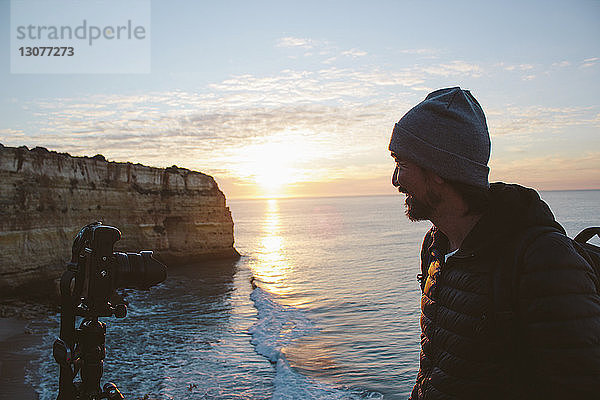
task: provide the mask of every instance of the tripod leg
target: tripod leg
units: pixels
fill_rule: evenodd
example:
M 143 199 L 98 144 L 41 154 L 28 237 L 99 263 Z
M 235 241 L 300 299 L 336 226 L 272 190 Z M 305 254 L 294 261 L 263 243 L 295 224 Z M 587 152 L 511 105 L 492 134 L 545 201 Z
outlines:
M 74 384 L 75 373 L 72 363 L 72 354 L 75 344 L 75 318 L 72 301 L 71 284 L 75 277 L 75 273 L 70 270 L 65 272 L 62 276 L 60 284 L 61 302 L 62 307 L 60 323 L 60 338 L 56 340 L 53 346 L 53 355 L 60 368 L 59 385 L 59 392 L 57 400 L 75 400 L 77 391 Z
M 53 354 L 55 359 L 59 365 L 60 369 L 59 384 L 59 392 L 57 400 L 70 400 L 75 399 L 75 388 L 73 383 L 74 377 L 74 373 L 70 363 L 68 347 L 61 339 L 57 339 L 54 344 L 53 349 Z
M 83 393 L 90 397 L 97 396 L 101 393 L 100 382 L 103 372 L 103 361 L 105 357 L 105 342 L 106 324 L 98 321 L 97 317 L 83 320 L 78 332 L 81 351 L 82 364 L 80 373 L 82 380 L 82 385 Z

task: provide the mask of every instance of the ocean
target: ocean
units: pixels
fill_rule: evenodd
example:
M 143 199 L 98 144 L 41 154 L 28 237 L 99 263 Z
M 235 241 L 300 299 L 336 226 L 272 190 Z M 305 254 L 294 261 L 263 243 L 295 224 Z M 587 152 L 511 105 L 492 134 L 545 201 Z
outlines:
M 106 355 L 103 382 L 113 381 L 128 399 L 154 398 L 159 399 L 406 399 L 412 389 L 418 368 L 419 346 L 419 287 L 416 280 L 422 238 L 431 225 L 427 222 L 411 223 L 404 215 L 404 195 L 388 196 L 257 200 L 228 200 L 235 224 L 235 247 L 243 255 L 238 261 L 213 261 L 171 269 L 167 281 L 147 291 L 127 290 L 128 314 L 125 319 L 107 318 Z M 572 237 L 586 226 L 600 225 L 600 191 L 541 192 L 540 194 Z M 47 320 L 31 323 L 31 330 L 44 336 L 43 344 L 27 350 L 36 354 L 36 360 L 28 366 L 27 381 L 40 393 L 40 399 L 55 399 L 58 388 L 58 368 L 51 355 L 52 344 L 58 333 L 58 315 Z

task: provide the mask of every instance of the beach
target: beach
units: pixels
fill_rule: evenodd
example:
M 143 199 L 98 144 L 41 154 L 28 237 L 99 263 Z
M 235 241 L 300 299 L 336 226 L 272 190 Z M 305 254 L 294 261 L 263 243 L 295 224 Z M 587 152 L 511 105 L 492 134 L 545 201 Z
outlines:
M 27 363 L 35 356 L 24 350 L 39 343 L 41 340 L 40 336 L 32 333 L 27 328 L 29 321 L 12 317 L 0 319 L 0 399 L 7 399 L 32 400 L 40 398 L 32 387 L 25 382 L 25 376 Z

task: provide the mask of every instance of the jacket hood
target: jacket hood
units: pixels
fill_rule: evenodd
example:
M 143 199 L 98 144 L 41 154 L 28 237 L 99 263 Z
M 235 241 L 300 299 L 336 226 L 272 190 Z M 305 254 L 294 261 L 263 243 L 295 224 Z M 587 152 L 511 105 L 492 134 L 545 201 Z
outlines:
M 539 196 L 535 190 L 514 184 L 507 184 L 499 182 L 490 185 L 491 196 L 489 209 L 465 239 L 460 249 L 475 250 L 492 238 L 497 239 L 517 234 L 525 229 L 534 226 L 547 226 L 565 234 L 564 228 L 558 223 L 549 207 Z

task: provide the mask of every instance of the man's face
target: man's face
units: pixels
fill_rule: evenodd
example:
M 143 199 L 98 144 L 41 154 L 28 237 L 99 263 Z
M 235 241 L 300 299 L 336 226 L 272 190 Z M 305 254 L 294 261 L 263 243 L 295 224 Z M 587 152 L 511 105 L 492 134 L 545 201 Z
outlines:
M 394 153 L 391 154 L 397 164 L 392 179 L 392 184 L 397 187 L 400 193 L 406 194 L 406 198 L 405 202 L 406 208 L 405 212 L 408 218 L 413 221 L 429 220 L 442 199 L 431 189 L 430 181 L 427 172 L 413 162 L 403 159 Z

